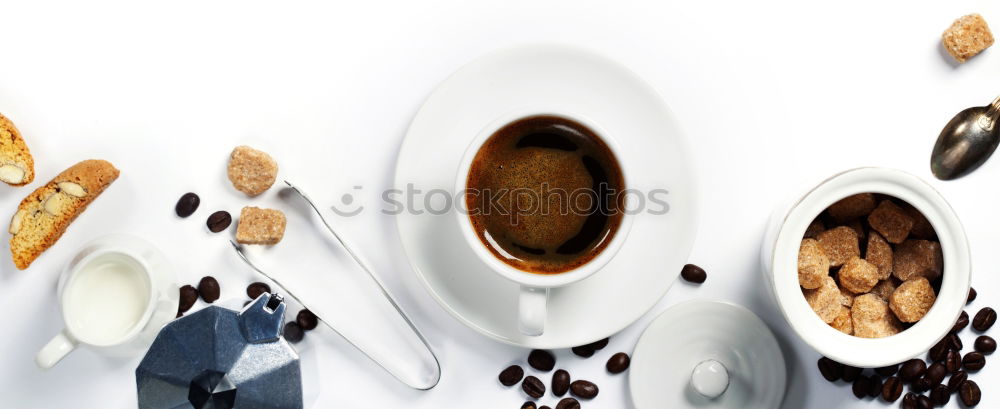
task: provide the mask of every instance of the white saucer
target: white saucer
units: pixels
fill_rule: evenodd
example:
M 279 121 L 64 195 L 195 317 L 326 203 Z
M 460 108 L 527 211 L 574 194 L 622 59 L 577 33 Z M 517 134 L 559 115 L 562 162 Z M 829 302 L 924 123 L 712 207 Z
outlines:
M 662 297 L 679 273 L 689 253 L 696 230 L 695 192 L 688 150 L 677 121 L 659 95 L 639 77 L 616 62 L 583 50 L 551 45 L 540 45 L 501 50 L 476 60 L 454 73 L 431 94 L 412 122 L 399 155 L 394 185 L 405 192 L 409 184 L 425 193 L 434 189 L 453 192 L 460 159 L 471 140 L 487 125 L 510 111 L 536 106 L 557 107 L 563 111 L 583 115 L 613 136 L 623 150 L 620 160 L 629 162 L 630 186 L 645 192 L 662 187 L 670 193 L 658 196 L 670 203 L 667 215 L 637 214 L 628 239 L 614 259 L 603 269 L 584 281 L 551 291 L 545 334 L 535 337 L 521 335 L 516 322 L 518 286 L 488 269 L 473 253 L 459 231 L 455 215 L 403 212 L 397 220 L 403 246 L 415 271 L 434 298 L 457 319 L 480 332 L 502 342 L 534 348 L 564 348 L 588 343 L 616 333 L 643 315 Z M 432 208 L 441 209 L 445 194 L 433 195 Z M 419 195 L 415 207 L 424 206 Z
M 728 303 L 711 301 L 688 301 L 669 308 L 653 321 L 640 337 L 633 354 L 629 371 L 629 386 L 633 404 L 638 409 L 732 408 L 761 409 L 774 409 L 780 406 L 786 390 L 786 370 L 783 355 L 772 332 L 755 314 L 745 308 Z M 728 374 L 728 386 L 721 395 L 713 399 L 708 399 L 697 392 L 692 377 L 693 371 L 700 364 L 714 361 L 720 364 Z M 715 379 L 706 378 L 702 372 L 700 388 L 716 386 Z

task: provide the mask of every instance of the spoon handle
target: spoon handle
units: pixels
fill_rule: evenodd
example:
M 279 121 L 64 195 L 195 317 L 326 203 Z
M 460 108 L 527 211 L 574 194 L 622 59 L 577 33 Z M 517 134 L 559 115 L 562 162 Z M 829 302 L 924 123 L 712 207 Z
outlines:
M 1000 118 L 1000 96 L 996 97 L 987 108 L 985 114 L 980 117 L 978 123 L 985 131 L 991 131 L 997 122 L 998 118 Z

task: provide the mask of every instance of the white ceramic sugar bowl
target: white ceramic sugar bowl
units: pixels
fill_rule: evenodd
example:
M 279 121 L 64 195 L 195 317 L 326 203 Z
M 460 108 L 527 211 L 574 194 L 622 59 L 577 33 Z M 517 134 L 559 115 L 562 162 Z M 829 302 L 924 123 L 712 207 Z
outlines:
M 808 344 L 821 354 L 836 361 L 858 367 L 879 367 L 895 364 L 925 353 L 953 327 L 965 304 L 970 286 L 970 250 L 963 226 L 953 210 L 941 195 L 923 180 L 906 172 L 884 168 L 857 168 L 833 175 L 779 207 L 769 222 L 761 250 L 761 259 L 766 282 L 771 287 L 779 308 L 794 331 Z M 828 206 L 845 197 L 866 192 L 886 194 L 908 202 L 923 214 L 935 229 L 942 249 L 944 266 L 941 287 L 935 303 L 925 317 L 903 332 L 886 338 L 868 339 L 844 334 L 823 322 L 807 304 L 798 282 L 797 267 L 798 250 L 807 226 Z

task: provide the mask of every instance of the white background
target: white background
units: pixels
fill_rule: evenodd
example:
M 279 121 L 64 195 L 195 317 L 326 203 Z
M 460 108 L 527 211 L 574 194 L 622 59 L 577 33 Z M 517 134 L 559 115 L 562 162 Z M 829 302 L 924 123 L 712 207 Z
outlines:
M 135 407 L 134 368 L 139 359 L 112 360 L 81 350 L 47 373 L 34 368 L 33 355 L 61 326 L 54 288 L 61 267 L 82 243 L 108 232 L 130 232 L 152 241 L 172 259 L 182 282 L 193 283 L 208 273 L 220 278 L 224 297 L 237 304 L 252 275 L 231 253 L 224 235 L 210 235 L 202 223 L 211 211 L 224 208 L 236 214 L 242 205 L 277 206 L 277 190 L 249 201 L 225 182 L 224 165 L 231 147 L 246 142 L 271 152 L 281 164 L 281 176 L 308 188 L 316 200 L 328 206 L 360 184 L 360 203 L 377 204 L 378 192 L 391 185 L 395 158 L 407 125 L 429 92 L 460 65 L 497 48 L 533 42 L 555 42 L 585 46 L 623 62 L 660 91 L 682 122 L 694 149 L 702 212 L 691 261 L 708 269 L 709 281 L 700 287 L 677 283 L 653 312 L 620 334 L 595 358 L 585 361 L 558 350 L 559 365 L 600 385 L 602 394 L 586 408 L 629 408 L 625 376 L 605 376 L 602 363 L 613 351 L 631 351 L 640 332 L 657 311 L 691 298 L 732 300 L 757 312 L 778 335 L 790 369 L 786 409 L 881 406 L 881 402 L 856 401 L 847 385 L 828 385 L 816 371 L 817 354 L 797 339 L 775 309 L 761 282 L 757 254 L 764 223 L 779 195 L 789 194 L 802 182 L 862 164 L 896 167 L 930 180 L 928 156 L 937 133 L 953 114 L 968 106 L 986 104 L 1000 92 L 1000 55 L 993 49 L 959 67 L 940 50 L 939 35 L 956 17 L 978 11 L 1000 28 L 1000 6 L 988 1 L 910 2 L 837 2 L 830 7 L 796 1 L 600 2 L 583 0 L 558 2 L 506 1 L 297 2 L 199 1 L 147 2 L 1 2 L 0 7 L 0 111 L 17 122 L 36 159 L 37 180 L 29 188 L 0 187 L 0 208 L 11 215 L 22 197 L 72 163 L 90 157 L 113 161 L 123 176 L 28 271 L 16 271 L 6 255 L 0 262 L 0 297 L 5 307 L 0 344 L 0 408 Z M 518 408 L 525 397 L 496 383 L 496 373 L 528 352 L 494 342 L 457 323 L 424 292 L 406 264 L 392 218 L 368 210 L 360 216 L 335 222 L 363 249 L 430 339 L 445 368 L 441 385 L 429 392 L 412 391 L 396 382 L 327 329 L 311 333 L 300 346 L 308 377 L 307 401 L 312 407 L 411 408 L 467 407 Z M 933 181 L 963 219 L 972 247 L 975 286 L 981 294 L 970 312 L 997 300 L 998 224 L 1000 162 L 994 160 L 970 177 L 949 183 Z M 992 360 L 974 378 L 986 389 L 981 407 L 1000 407 L 997 364 Z M 187 190 L 202 194 L 202 208 L 189 220 L 173 216 L 175 200 Z

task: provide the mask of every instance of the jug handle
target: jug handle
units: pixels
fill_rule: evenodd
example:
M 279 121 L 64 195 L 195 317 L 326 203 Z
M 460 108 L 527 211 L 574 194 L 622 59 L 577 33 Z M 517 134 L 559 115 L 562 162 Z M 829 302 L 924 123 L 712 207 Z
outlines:
M 58 334 L 43 347 L 38 353 L 35 360 L 38 367 L 42 369 L 49 369 L 59 362 L 77 346 L 77 342 L 64 330 Z

